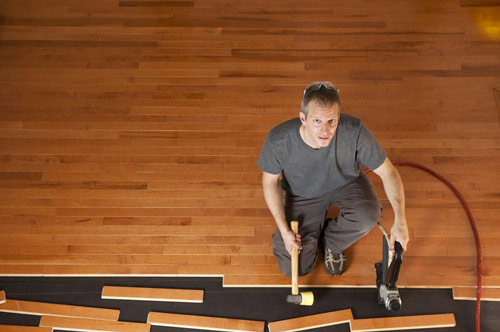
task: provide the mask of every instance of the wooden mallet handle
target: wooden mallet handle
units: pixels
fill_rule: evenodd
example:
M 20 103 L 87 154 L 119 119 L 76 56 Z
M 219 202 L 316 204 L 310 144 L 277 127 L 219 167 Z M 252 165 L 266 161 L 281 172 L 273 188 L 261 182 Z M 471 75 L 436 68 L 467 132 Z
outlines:
M 298 280 L 298 251 L 296 248 L 292 248 L 291 263 L 292 285 L 292 295 L 299 295 Z M 298 221 L 292 221 L 291 224 L 291 229 L 294 234 L 298 234 Z

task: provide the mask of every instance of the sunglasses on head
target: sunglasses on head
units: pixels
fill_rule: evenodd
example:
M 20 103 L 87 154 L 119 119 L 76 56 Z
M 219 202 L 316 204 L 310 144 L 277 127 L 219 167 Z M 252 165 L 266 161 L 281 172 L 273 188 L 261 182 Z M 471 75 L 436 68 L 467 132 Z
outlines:
M 318 81 L 312 83 L 307 86 L 303 93 L 303 97 L 308 93 L 312 91 L 316 91 L 319 90 L 323 87 L 324 87 L 329 90 L 335 91 L 338 95 L 339 90 L 335 87 L 335 85 L 328 81 Z

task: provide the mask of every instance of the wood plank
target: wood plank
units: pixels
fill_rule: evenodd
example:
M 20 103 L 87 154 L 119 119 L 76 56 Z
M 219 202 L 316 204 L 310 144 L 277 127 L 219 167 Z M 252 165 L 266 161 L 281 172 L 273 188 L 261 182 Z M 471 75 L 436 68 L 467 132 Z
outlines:
M 261 321 L 256 321 L 236 319 L 216 317 L 201 316 L 177 314 L 153 312 L 150 311 L 147 322 L 153 325 L 182 328 L 191 329 L 204 329 L 222 331 L 256 331 L 263 332 L 265 327 L 265 322 Z
M 313 315 L 306 316 L 285 320 L 272 322 L 267 325 L 270 332 L 286 332 L 299 331 L 329 326 L 341 324 L 349 322 L 353 319 L 352 313 L 350 309 L 345 309 L 347 310 L 336 311 Z
M 500 1 L 498 0 L 461 0 L 459 4 L 463 7 L 479 7 L 500 6 Z
M 228 274 L 224 275 L 224 287 L 290 287 L 290 278 L 281 274 L 279 270 L 273 269 L 271 273 L 251 275 L 239 274 Z M 316 285 L 320 285 L 323 287 L 348 287 L 351 285 L 355 285 L 363 287 L 375 287 L 373 277 L 365 276 L 352 276 L 347 279 L 345 278 L 331 278 L 331 276 L 321 274 L 321 272 L 309 275 L 306 278 L 302 277 L 299 281 L 299 287 L 313 287 Z
M 38 302 L 17 300 L 8 299 L 4 304 L 0 304 L 0 312 L 7 312 L 34 315 L 45 316 L 43 315 L 70 317 L 80 317 L 104 320 L 117 321 L 120 313 L 119 310 L 78 306 L 58 304 Z
M 476 301 L 477 297 L 477 288 L 467 287 L 453 287 L 453 300 L 471 300 Z M 481 288 L 481 301 L 500 301 L 500 288 Z
M 67 226 L 45 225 L 30 227 L 25 227 L 15 228 L 15 226 L 8 227 L 8 230 L 14 232 L 19 229 L 22 234 L 28 234 L 32 233 L 36 234 L 69 235 L 73 235 L 77 234 L 86 235 L 98 234 L 105 235 L 123 235 L 127 234 L 156 236 L 160 235 L 169 236 L 216 236 L 222 234 L 229 236 L 247 236 L 251 237 L 255 235 L 255 227 L 249 226 L 235 226 L 231 229 L 227 229 L 223 226 L 210 226 L 196 227 L 174 226 L 164 226 L 160 227 L 152 226 L 132 226 L 128 227 L 114 226 L 108 226 L 104 227 L 96 225 L 81 226 L 82 222 L 75 226 Z M 177 215 L 184 214 L 182 209 Z M 3 232 L 8 234 L 7 231 Z
M 51 327 L 60 330 L 67 330 L 91 332 L 150 332 L 150 324 L 110 321 L 97 320 L 81 318 L 58 317 L 52 316 L 42 316 L 40 323 L 40 327 Z
M 376 331 L 407 330 L 415 329 L 438 328 L 454 327 L 456 324 L 454 314 L 438 314 L 434 315 L 403 316 L 393 317 L 376 318 L 360 319 L 354 319 L 351 323 L 351 331 L 355 332 Z
M 493 91 L 494 96 L 496 105 L 497 114 L 499 122 L 500 122 L 500 88 L 494 88 Z
M 48 327 L 36 327 L 26 326 L 6 325 L 0 325 L 0 332 L 52 332 L 52 328 Z
M 155 288 L 133 287 L 105 286 L 104 285 L 101 298 L 106 299 L 131 300 L 140 301 L 150 301 L 173 302 L 203 303 L 204 291 L 200 290 L 173 289 Z
M 130 265 L 128 264 L 119 263 L 115 264 L 93 265 L 90 264 L 76 265 L 63 264 L 57 265 L 38 265 L 38 267 L 42 267 L 42 276 L 66 276 L 70 277 L 81 276 L 95 276 L 99 277 L 112 276 L 125 276 L 130 275 L 141 276 L 175 276 L 179 274 L 179 266 L 172 264 L 134 264 Z
M 13 260 L 17 260 L 20 262 L 31 262 L 35 261 L 39 263 L 47 264 L 48 268 L 52 265 L 63 264 L 78 265 L 101 265 L 104 267 L 107 265 L 118 265 L 127 262 L 134 264 L 156 265 L 167 264 L 173 265 L 175 264 L 186 265 L 190 264 L 197 265 L 213 264 L 218 265 L 224 265 L 229 264 L 230 258 L 226 255 L 208 255 L 203 255 L 139 255 L 132 257 L 125 255 L 40 255 L 41 256 L 17 255 L 13 256 L 7 255 L 0 255 L 0 263 L 8 263 Z M 165 260 L 169 261 L 166 264 Z

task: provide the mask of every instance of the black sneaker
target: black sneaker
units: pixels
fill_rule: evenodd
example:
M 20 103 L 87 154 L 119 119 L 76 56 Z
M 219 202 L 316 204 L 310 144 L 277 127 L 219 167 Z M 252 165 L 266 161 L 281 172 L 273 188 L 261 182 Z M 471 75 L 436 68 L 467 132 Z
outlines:
M 330 275 L 334 276 L 338 276 L 342 274 L 345 270 L 346 262 L 346 257 L 344 252 L 338 254 L 334 254 L 329 248 L 326 248 L 325 251 L 323 266 L 326 272 Z

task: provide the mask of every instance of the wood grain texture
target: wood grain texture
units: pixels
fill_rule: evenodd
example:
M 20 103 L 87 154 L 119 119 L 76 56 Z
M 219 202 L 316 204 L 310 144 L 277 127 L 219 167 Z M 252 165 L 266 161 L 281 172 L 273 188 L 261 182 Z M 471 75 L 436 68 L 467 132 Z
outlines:
M 493 91 L 495 99 L 497 112 L 499 123 L 500 121 L 500 88 L 496 87 L 498 88 L 494 88 Z
M 301 317 L 285 320 L 280 321 L 272 322 L 268 324 L 268 328 L 270 332 L 286 332 L 299 331 L 329 326 L 346 323 L 350 322 L 353 318 L 351 310 L 349 309 L 345 310 L 337 311 Z
M 390 160 L 418 162 L 445 176 L 460 190 L 472 208 L 483 243 L 485 287 L 500 286 L 499 205 L 500 167 L 500 68 L 497 0 L 404 2 L 354 0 L 335 4 L 323 1 L 258 0 L 102 1 L 72 0 L 21 1 L 3 0 L 1 5 L 0 40 L 0 275 L 201 275 L 224 276 L 225 286 L 289 286 L 290 280 L 282 275 L 272 254 L 271 238 L 276 226 L 261 193 L 261 173 L 256 164 L 265 136 L 274 126 L 298 115 L 303 88 L 313 80 L 330 80 L 340 88 L 343 112 L 360 118 L 386 150 Z M 475 287 L 475 247 L 468 219 L 454 195 L 433 177 L 415 169 L 399 167 L 404 184 L 411 239 L 399 279 L 400 287 Z M 348 269 L 341 278 L 330 278 L 318 263 L 309 276 L 299 279 L 301 286 L 375 286 L 373 264 L 381 259 L 381 236 L 376 229 L 348 250 Z M 388 229 L 395 218 L 379 178 L 370 174 L 384 209 L 382 223 Z M 432 265 L 434 275 L 426 273 Z
M 101 297 L 104 299 L 116 299 L 123 300 L 146 301 L 176 302 L 203 303 L 204 290 L 167 289 L 158 288 L 130 287 L 104 286 Z
M 41 316 L 48 315 L 52 316 L 75 317 L 90 318 L 104 320 L 117 321 L 120 313 L 119 310 L 86 307 L 80 306 L 66 305 L 49 303 L 15 300 L 8 299 L 4 304 L 0 304 L 0 312 L 8 312 L 12 313 L 36 315 Z
M 92 319 L 48 316 L 42 316 L 39 326 L 44 327 L 51 327 L 55 329 L 62 330 L 108 332 L 150 332 L 150 324 L 137 323 L 96 320 Z
M 48 327 L 33 327 L 25 326 L 5 325 L 0 325 L 0 332 L 52 332 L 52 328 Z
M 477 288 L 461 287 L 454 287 L 453 290 L 453 300 L 468 300 L 475 301 L 477 298 Z M 496 288 L 482 288 L 481 291 L 481 301 L 500 301 L 500 289 Z
M 403 316 L 366 319 L 354 319 L 351 323 L 351 331 L 356 332 L 379 331 L 404 330 L 408 330 L 432 328 L 441 328 L 454 327 L 456 324 L 454 314 L 438 314 L 436 315 Z
M 198 316 L 193 315 L 175 314 L 168 313 L 150 312 L 148 316 L 147 322 L 153 325 L 182 328 L 191 329 L 202 329 L 222 331 L 244 331 L 263 332 L 265 327 L 265 322 L 259 321 L 244 320 L 218 317 Z

